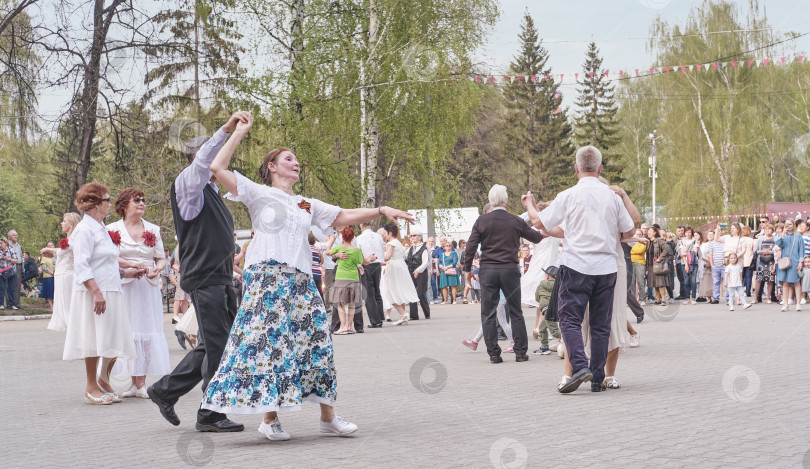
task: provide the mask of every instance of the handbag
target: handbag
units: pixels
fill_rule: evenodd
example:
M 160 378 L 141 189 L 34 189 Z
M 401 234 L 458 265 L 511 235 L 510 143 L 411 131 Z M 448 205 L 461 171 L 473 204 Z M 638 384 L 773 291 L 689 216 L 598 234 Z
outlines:
M 792 265 L 790 257 L 790 254 L 792 254 L 795 244 L 797 235 L 793 233 L 793 241 L 790 252 L 789 252 L 787 257 L 783 257 L 779 259 L 778 263 L 777 263 L 780 270 L 785 270 L 789 269 Z
M 654 261 L 653 264 L 653 274 L 658 275 L 668 274 L 670 270 L 668 262 Z M 659 243 L 659 257 L 663 250 L 663 247 L 660 246 L 661 243 Z M 653 252 L 654 254 L 654 249 Z
M 543 310 L 545 320 L 551 322 L 559 322 L 558 309 L 558 301 L 560 285 L 560 280 L 555 280 L 548 306 Z
M 453 276 L 457 275 L 457 271 L 455 267 L 451 267 L 445 270 L 445 274 L 448 276 Z
M 0 271 L 0 276 L 5 279 L 11 278 L 15 275 L 16 271 L 14 267 L 15 266 L 9 266 Z

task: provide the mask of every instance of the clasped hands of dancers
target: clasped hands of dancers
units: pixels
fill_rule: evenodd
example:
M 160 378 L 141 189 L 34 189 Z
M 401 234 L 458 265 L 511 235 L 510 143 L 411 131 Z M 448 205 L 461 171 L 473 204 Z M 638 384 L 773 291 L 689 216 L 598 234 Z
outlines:
M 133 378 L 133 390 L 154 401 L 165 420 L 177 426 L 180 422 L 173 405 L 202 381 L 203 400 L 197 413 L 196 430 L 210 432 L 241 432 L 245 427 L 228 419 L 226 413 L 264 413 L 264 419 L 258 430 L 271 440 L 289 440 L 276 414 L 301 409 L 303 401 L 320 404 L 320 432 L 342 436 L 356 432 L 357 426 L 335 415 L 337 380 L 328 315 L 312 276 L 308 235 L 313 225 L 326 232 L 333 227 L 356 225 L 385 216 L 390 220 L 416 221 L 410 213 L 389 207 L 345 209 L 293 193 L 293 185 L 299 180 L 301 168 L 292 150 L 276 147 L 265 155 L 258 172 L 259 183 L 228 169 L 233 152 L 252 127 L 255 118 L 248 111 L 235 112 L 212 137 L 198 137 L 186 143 L 188 165 L 172 183 L 170 200 L 178 245 L 182 289 L 190 294 L 196 309 L 200 341 L 171 372 L 144 390 Z M 106 187 L 89 182 L 77 193 L 77 206 L 86 214 L 70 238 L 70 249 L 75 249 L 75 277 L 64 359 L 86 359 L 88 380 L 86 399 L 88 403 L 103 404 L 121 401 L 106 379 L 117 358 L 134 359 L 144 352 L 140 346 L 136 349 L 128 319 L 130 309 L 141 315 L 144 305 L 122 299 L 122 278 L 152 280 L 166 262 L 158 227 L 139 220 L 145 206 L 141 191 L 118 198 L 125 208 L 127 225 L 109 235 L 103 221 L 112 205 Z M 225 197 L 248 206 L 255 236 L 245 257 L 242 305 L 237 309 L 236 293 L 232 287 L 234 257 L 233 220 L 215 183 L 220 182 L 229 192 Z M 154 267 L 118 258 L 129 242 L 154 263 Z M 142 232 L 132 239 L 131 213 Z M 96 375 L 99 357 L 103 358 L 101 378 Z M 162 370 L 142 374 L 166 374 L 168 367 Z

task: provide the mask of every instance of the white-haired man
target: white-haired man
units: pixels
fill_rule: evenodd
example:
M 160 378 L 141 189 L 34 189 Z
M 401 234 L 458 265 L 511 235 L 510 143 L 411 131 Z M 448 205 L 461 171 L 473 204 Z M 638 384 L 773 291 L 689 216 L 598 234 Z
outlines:
M 557 278 L 559 283 L 558 312 L 563 338 L 573 371 L 571 377 L 557 388 L 562 393 L 573 392 L 583 383 L 593 379 L 592 392 L 605 390 L 604 381 L 612 314 L 613 299 L 619 260 L 616 248 L 620 237 L 632 237 L 640 216 L 624 191 L 614 186 L 609 187 L 598 180 L 602 167 L 602 154 L 592 145 L 577 150 L 575 168 L 579 181 L 575 186 L 560 193 L 545 210 L 538 213 L 531 191 L 521 198 L 535 227 L 546 232 L 563 225 L 565 240 L 559 260 L 560 268 Z M 591 359 L 589 363 L 585 353 L 581 327 L 585 311 L 589 305 Z
M 406 254 L 406 263 L 411 274 L 416 288 L 421 308 L 426 319 L 430 319 L 430 307 L 427 296 L 429 255 L 427 246 L 423 242 L 423 237 L 421 229 L 417 227 L 413 227 L 410 232 L 410 238 L 411 246 Z M 417 303 L 410 303 L 410 310 L 409 312 L 410 320 L 419 320 L 418 314 Z
M 488 196 L 493 211 L 480 216 L 474 224 L 465 249 L 464 269 L 468 282 L 472 279 L 471 269 L 474 256 L 480 244 L 481 249 L 479 275 L 481 290 L 481 314 L 484 337 L 491 363 L 502 363 L 501 350 L 498 344 L 497 319 L 496 311 L 501 290 L 507 301 L 507 311 L 511 317 L 516 361 L 521 362 L 528 360 L 528 339 L 521 306 L 520 274 L 518 256 L 521 237 L 538 244 L 542 239 L 542 235 L 537 231 L 533 230 L 518 216 L 508 213 L 505 208 L 508 201 L 508 194 L 505 186 L 497 184 L 490 189 Z

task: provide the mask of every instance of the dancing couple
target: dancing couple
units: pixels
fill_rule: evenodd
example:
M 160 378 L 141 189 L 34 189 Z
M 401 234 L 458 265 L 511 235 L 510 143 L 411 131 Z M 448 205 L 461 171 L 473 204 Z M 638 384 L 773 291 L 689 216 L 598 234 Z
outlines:
M 179 426 L 179 419 L 174 411 L 175 402 L 202 380 L 204 397 L 197 416 L 198 431 L 222 432 L 241 431 L 245 427 L 229 420 L 225 413 L 264 413 L 264 420 L 258 430 L 271 440 L 287 440 L 291 436 L 281 428 L 277 413 L 300 409 L 304 400 L 321 405 L 320 432 L 343 436 L 353 433 L 358 427 L 334 414 L 337 385 L 333 348 L 327 312 L 312 277 L 311 254 L 307 240 L 311 225 L 324 230 L 330 227 L 353 225 L 382 217 L 415 221 L 409 213 L 388 207 L 345 209 L 293 193 L 293 185 L 299 181 L 301 168 L 295 155 L 287 148 L 277 148 L 266 154 L 259 169 L 260 184 L 227 169 L 234 151 L 253 126 L 254 118 L 247 112 L 236 112 L 212 138 L 202 137 L 191 141 L 187 153 L 191 163 L 173 183 L 171 201 L 180 250 L 181 287 L 190 293 L 198 313 L 199 343 L 172 372 L 147 390 L 169 423 Z M 232 217 L 215 187 L 218 180 L 229 192 L 227 197 L 247 205 L 255 234 L 245 259 L 243 300 L 237 314 L 235 294 L 231 286 L 234 250 Z

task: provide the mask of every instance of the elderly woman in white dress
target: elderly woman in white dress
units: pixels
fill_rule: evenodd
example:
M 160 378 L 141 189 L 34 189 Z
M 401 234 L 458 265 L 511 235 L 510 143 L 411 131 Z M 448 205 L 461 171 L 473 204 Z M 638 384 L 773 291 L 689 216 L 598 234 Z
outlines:
M 300 167 L 296 156 L 286 148 L 274 149 L 266 155 L 259 169 L 260 184 L 227 169 L 234 151 L 252 126 L 253 118 L 249 114 L 240 120 L 235 131 L 219 152 L 211 166 L 212 174 L 231 193 L 227 196 L 248 206 L 255 235 L 246 256 L 243 278 L 244 296 L 218 369 L 205 390 L 201 408 L 227 413 L 264 413 L 264 420 L 258 430 L 271 440 L 287 440 L 291 436 L 283 430 L 277 416 L 279 412 L 299 410 L 305 400 L 320 405 L 320 432 L 342 436 L 355 432 L 357 427 L 334 414 L 337 386 L 333 347 L 329 329 L 328 315 L 311 273 L 311 251 L 307 240 L 312 226 L 324 230 L 330 227 L 354 225 L 381 217 L 413 219 L 408 213 L 388 207 L 345 209 L 293 193 L 293 185 L 299 181 Z
M 119 240 L 107 231 L 103 223 L 111 206 L 109 192 L 105 186 L 97 183 L 87 183 L 80 188 L 76 196 L 76 205 L 84 214 L 82 221 L 75 227 L 70 240 L 74 254 L 74 280 L 63 360 L 84 359 L 86 371 L 86 385 L 84 397 L 86 404 L 107 405 L 121 400 L 109 384 L 109 376 L 117 358 L 131 358 L 135 356 L 134 343 L 121 291 L 121 278 L 137 277 L 144 274 L 142 270 L 131 264 L 119 262 Z M 101 361 L 100 375 L 97 375 L 99 356 Z
M 383 227 L 384 231 L 383 238 L 386 243 L 385 257 L 386 267 L 384 288 L 382 293 L 387 302 L 391 304 L 401 317 L 393 325 L 408 324 L 409 314 L 405 310 L 405 306 L 419 301 L 417 293 L 405 262 L 405 250 L 398 238 L 399 228 L 396 223 L 388 223 Z
M 148 399 L 146 388 L 146 375 L 164 375 L 171 371 L 168 348 L 163 329 L 163 307 L 160 286 L 160 273 L 166 265 L 164 248 L 160 234 L 160 227 L 142 219 L 146 205 L 144 194 L 141 190 L 134 188 L 125 188 L 118 196 L 115 203 L 115 212 L 123 218 L 106 226 L 108 230 L 121 236 L 119 259 L 138 266 L 147 273 L 139 279 L 129 278 L 122 280 L 122 294 L 135 344 L 136 356 L 125 361 L 119 361 L 112 373 L 118 376 L 131 376 L 131 386 L 120 396 Z
M 46 329 L 57 331 L 65 331 L 67 327 L 67 318 L 69 311 L 73 287 L 74 267 L 74 259 L 73 250 L 69 243 L 72 232 L 83 218 L 75 212 L 64 213 L 60 228 L 68 236 L 60 240 L 59 247 L 52 248 L 48 247 L 44 248 L 40 251 L 41 255 L 49 254 L 55 257 L 55 267 L 54 280 L 55 284 L 54 295 L 54 304 L 52 317 Z

